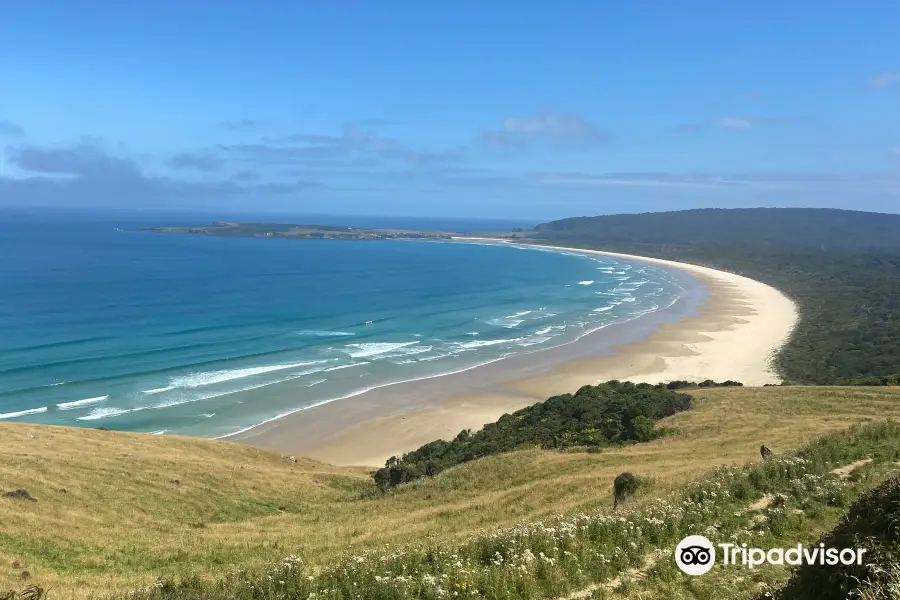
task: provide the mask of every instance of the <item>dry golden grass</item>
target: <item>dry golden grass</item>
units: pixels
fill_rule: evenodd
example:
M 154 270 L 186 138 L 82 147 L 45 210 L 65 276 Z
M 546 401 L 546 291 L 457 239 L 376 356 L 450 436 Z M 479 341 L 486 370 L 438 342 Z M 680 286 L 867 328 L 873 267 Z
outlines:
M 769 388 L 725 388 L 694 392 L 696 408 L 666 421 L 677 433 L 657 441 L 592 454 L 524 451 L 477 461 L 398 490 L 383 499 L 375 496 L 366 470 L 333 467 L 307 459 L 292 461 L 278 454 L 235 444 L 197 439 L 18 424 L 0 423 L 0 489 L 26 488 L 39 502 L 0 498 L 0 589 L 22 588 L 21 571 L 27 569 L 33 582 L 53 589 L 54 598 L 77 598 L 136 587 L 162 574 L 190 571 L 216 576 L 232 565 L 256 566 L 296 553 L 310 564 L 320 564 L 351 548 L 434 539 L 451 543 L 470 537 L 478 528 L 496 528 L 523 520 L 610 504 L 612 479 L 624 469 L 653 478 L 656 492 L 677 487 L 718 465 L 758 460 L 760 443 L 778 452 L 798 447 L 808 440 L 859 422 L 900 417 L 899 388 Z

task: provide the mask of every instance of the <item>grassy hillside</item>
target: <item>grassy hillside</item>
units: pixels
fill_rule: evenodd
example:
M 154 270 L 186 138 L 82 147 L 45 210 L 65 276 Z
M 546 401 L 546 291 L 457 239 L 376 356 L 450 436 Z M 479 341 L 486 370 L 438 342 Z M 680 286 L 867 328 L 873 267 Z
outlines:
M 850 211 L 814 209 L 706 209 L 660 213 L 573 218 L 540 225 L 525 239 L 559 245 L 616 251 L 705 265 L 742 274 L 777 287 L 799 303 L 801 319 L 791 339 L 775 361 L 783 379 L 804 384 L 835 384 L 851 379 L 895 374 L 900 364 L 900 216 Z
M 612 479 L 626 469 L 652 480 L 647 498 L 663 495 L 719 466 L 757 460 L 760 443 L 781 454 L 817 436 L 847 428 L 850 424 L 900 417 L 900 388 L 791 388 L 723 388 L 692 391 L 696 408 L 663 421 L 677 433 L 651 442 L 590 454 L 525 450 L 473 462 L 380 496 L 366 471 L 331 467 L 234 444 L 194 439 L 18 424 L 0 424 L 0 487 L 4 491 L 25 488 L 37 501 L 0 497 L 0 590 L 20 588 L 31 582 L 53 590 L 53 598 L 84 597 L 131 589 L 162 577 L 186 572 L 220 578 L 228 569 L 240 566 L 252 571 L 290 555 L 300 556 L 310 571 L 339 559 L 345 553 L 428 541 L 451 547 L 471 538 L 474 532 L 579 511 L 606 510 L 610 505 Z M 31 578 L 21 580 L 23 569 Z
M 768 548 L 814 542 L 820 531 L 837 520 L 853 501 L 898 471 L 900 424 L 881 422 L 825 435 L 794 451 L 736 467 L 723 467 L 676 490 L 635 499 L 614 514 L 602 509 L 529 522 L 496 531 L 476 533 L 459 545 L 440 540 L 418 540 L 404 547 L 355 552 L 320 570 L 312 570 L 298 557 L 287 557 L 259 572 L 233 570 L 214 582 L 192 577 L 162 580 L 127 597 L 131 600 L 264 600 L 294 598 L 344 600 L 436 600 L 449 597 L 479 598 L 485 600 L 534 600 L 582 598 L 714 598 L 749 599 L 760 593 L 765 597 L 785 578 L 784 565 L 749 568 L 726 567 L 719 562 L 711 572 L 699 579 L 683 575 L 674 565 L 672 549 L 686 535 L 701 532 L 716 541 Z
M 385 466 L 374 474 L 375 481 L 383 489 L 409 482 L 422 477 L 435 475 L 449 468 L 480 458 L 499 454 L 527 446 L 548 449 L 599 449 L 605 446 L 645 442 L 663 434 L 663 429 L 654 429 L 654 424 L 660 420 L 691 408 L 691 395 L 677 392 L 662 385 L 636 384 L 629 382 L 610 381 L 597 385 L 585 385 L 574 393 L 562 394 L 502 416 L 497 422 L 485 424 L 479 431 L 463 430 L 451 441 L 435 440 L 401 456 L 388 458 Z M 710 380 L 702 387 L 715 387 L 717 383 Z M 727 384 L 740 385 L 734 381 Z

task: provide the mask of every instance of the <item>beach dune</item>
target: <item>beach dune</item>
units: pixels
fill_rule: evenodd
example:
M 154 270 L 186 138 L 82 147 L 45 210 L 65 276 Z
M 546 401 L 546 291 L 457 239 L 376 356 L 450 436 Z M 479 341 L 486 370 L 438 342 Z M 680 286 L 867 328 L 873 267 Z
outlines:
M 770 362 L 788 338 L 799 316 L 795 304 L 779 291 L 760 282 L 739 275 L 700 266 L 622 254 L 581 250 L 585 254 L 601 254 L 683 270 L 702 284 L 705 295 L 692 313 L 659 325 L 649 315 L 620 326 L 610 326 L 569 345 L 518 356 L 455 374 L 392 385 L 305 410 L 246 432 L 230 439 L 291 454 L 308 456 L 334 464 L 381 467 L 388 457 L 402 454 L 437 438 L 451 439 L 463 429 L 477 429 L 507 413 L 558 394 L 576 391 L 581 386 L 614 379 L 653 383 L 677 380 L 736 380 L 753 387 L 780 381 Z

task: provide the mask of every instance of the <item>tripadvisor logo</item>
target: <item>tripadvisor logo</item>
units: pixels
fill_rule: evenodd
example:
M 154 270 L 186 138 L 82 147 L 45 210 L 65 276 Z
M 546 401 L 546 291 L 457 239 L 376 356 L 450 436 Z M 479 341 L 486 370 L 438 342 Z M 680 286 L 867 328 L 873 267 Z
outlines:
M 702 575 L 708 572 L 713 566 L 715 562 L 715 548 L 708 538 L 698 535 L 692 535 L 683 539 L 677 546 L 675 550 L 675 560 L 678 567 L 685 573 L 693 576 Z
M 867 549 L 841 548 L 826 548 L 823 543 L 813 547 L 806 547 L 801 544 L 790 548 L 772 548 L 768 550 L 757 548 L 750 548 L 745 544 L 720 543 L 715 546 L 705 536 L 693 535 L 683 539 L 675 549 L 675 562 L 684 573 L 694 576 L 706 574 L 716 562 L 716 546 L 720 549 L 721 565 L 726 566 L 740 565 L 752 569 L 763 564 L 796 566 L 802 564 L 836 566 L 862 565 L 863 556 Z

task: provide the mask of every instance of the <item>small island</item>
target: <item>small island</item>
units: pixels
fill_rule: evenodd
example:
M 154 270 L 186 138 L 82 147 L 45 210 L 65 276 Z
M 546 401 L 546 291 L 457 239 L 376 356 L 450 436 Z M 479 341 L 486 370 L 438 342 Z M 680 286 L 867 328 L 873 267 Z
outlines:
M 217 221 L 208 226 L 194 227 L 141 227 L 139 231 L 159 233 L 241 237 L 348 240 L 414 239 L 421 240 L 447 240 L 457 237 L 471 235 L 463 232 L 455 233 L 425 230 L 370 229 L 341 226 L 265 223 L 246 223 Z

